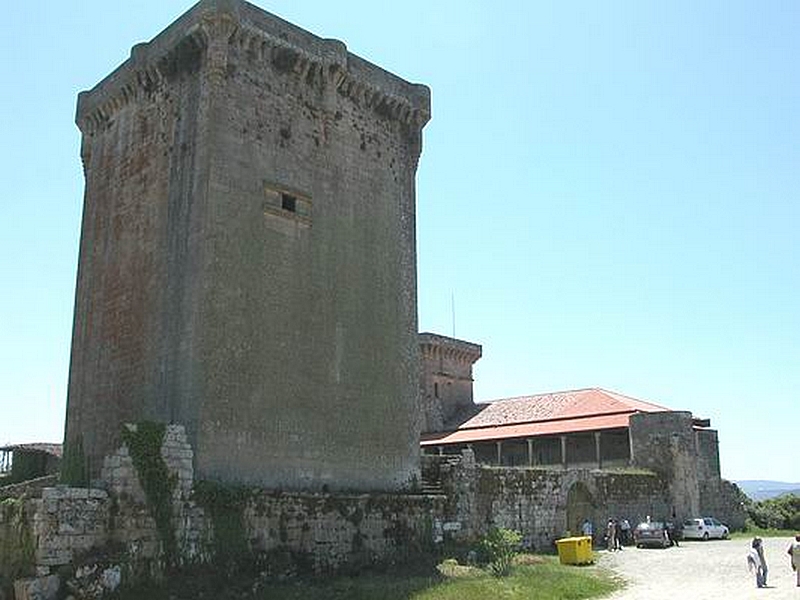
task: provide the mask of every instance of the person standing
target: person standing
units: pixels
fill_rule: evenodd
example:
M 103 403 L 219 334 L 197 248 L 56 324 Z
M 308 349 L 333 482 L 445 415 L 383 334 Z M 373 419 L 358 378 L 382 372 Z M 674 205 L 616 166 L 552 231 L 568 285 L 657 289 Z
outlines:
M 791 565 L 796 574 L 796 583 L 797 587 L 800 587 L 800 532 L 795 537 L 794 542 L 791 542 L 788 548 L 787 552 L 790 556 Z
M 748 568 L 751 572 L 755 571 L 756 580 L 756 584 L 759 589 L 767 586 L 767 576 L 768 570 L 761 538 L 756 537 L 752 540 L 751 547 L 747 557 Z
M 620 521 L 619 526 L 622 540 L 622 545 L 630 545 L 631 541 L 630 539 L 631 535 L 631 528 L 630 523 L 627 518 L 624 518 Z
M 593 526 L 590 520 L 587 517 L 583 522 L 581 526 L 581 530 L 583 535 L 591 538 L 593 537 Z
M 609 519 L 607 525 L 606 532 L 606 536 L 607 550 L 612 551 L 616 550 L 616 525 L 613 519 Z

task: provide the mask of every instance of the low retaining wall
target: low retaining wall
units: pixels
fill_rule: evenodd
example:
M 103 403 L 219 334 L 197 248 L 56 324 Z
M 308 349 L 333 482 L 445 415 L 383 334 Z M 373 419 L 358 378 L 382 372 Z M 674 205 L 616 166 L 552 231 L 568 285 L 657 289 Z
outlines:
M 248 504 L 244 513 L 246 531 L 254 550 L 264 553 L 287 550 L 317 573 L 381 563 L 403 562 L 422 551 L 430 551 L 434 543 L 434 535 L 443 514 L 445 501 L 444 497 L 395 494 L 342 495 L 300 494 L 276 494 L 260 491 Z
M 0 513 L 0 573 L 15 580 L 16 600 L 31 598 L 50 600 L 62 586 L 79 598 L 100 598 L 124 582 L 162 572 L 167 562 L 182 564 L 210 562 L 238 547 L 252 551 L 269 574 L 282 575 L 300 570 L 322 573 L 404 561 L 432 548 L 441 526 L 445 497 L 408 494 L 361 494 L 357 495 L 285 493 L 246 489 L 235 490 L 240 503 L 223 515 L 193 491 L 192 454 L 182 427 L 169 425 L 163 437 L 161 456 L 174 486 L 172 490 L 170 542 L 159 527 L 128 448 L 124 446 L 105 460 L 102 473 L 106 490 L 58 486 L 31 491 L 39 497 L 5 500 Z M 228 488 L 217 486 L 221 490 L 230 493 Z
M 521 531 L 526 545 L 536 551 L 553 551 L 555 539 L 578 532 L 578 527 L 585 517 L 593 522 L 595 531 L 610 518 L 627 518 L 633 525 L 651 515 L 655 518 L 664 518 L 671 509 L 666 496 L 666 484 L 657 474 L 641 471 L 609 471 L 585 469 L 504 468 L 476 464 L 470 451 L 465 451 L 461 459 L 426 457 L 428 472 L 437 473 L 448 501 L 444 518 L 446 532 L 456 540 L 465 542 L 477 540 L 495 526 Z
M 744 529 L 747 516 L 745 505 L 747 497 L 736 484 L 723 479 L 714 479 L 700 483 L 700 496 L 702 516 L 713 516 L 728 525 L 730 529 L 739 530 Z
M 267 575 L 284 575 L 301 570 L 324 573 L 404 561 L 430 551 L 440 542 L 473 543 L 497 526 L 520 531 L 529 549 L 551 552 L 556 539 L 577 532 L 581 522 L 588 517 L 599 533 L 608 518 L 627 519 L 633 525 L 649 516 L 659 520 L 672 517 L 669 488 L 662 476 L 645 471 L 489 467 L 476 464 L 470 450 L 457 457 L 423 457 L 424 488 L 431 494 L 321 494 L 285 493 L 193 482 L 192 451 L 181 426 L 168 426 L 158 451 L 165 468 L 167 519 L 158 523 L 129 449 L 124 446 L 105 460 L 102 472 L 105 489 L 31 486 L 21 497 L 0 502 L 0 573 L 18 580 L 17 600 L 32 597 L 49 600 L 55 575 L 67 573 L 67 587 L 77 597 L 96 598 L 137 577 L 162 572 L 165 564 L 223 563 L 240 551 L 258 558 Z M 724 482 L 713 489 L 704 487 L 704 495 L 727 505 L 736 491 Z

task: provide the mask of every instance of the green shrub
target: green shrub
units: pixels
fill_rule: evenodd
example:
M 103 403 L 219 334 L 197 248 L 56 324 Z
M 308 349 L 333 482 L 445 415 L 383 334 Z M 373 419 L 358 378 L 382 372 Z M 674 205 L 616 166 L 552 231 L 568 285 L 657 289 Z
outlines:
M 60 483 L 75 487 L 88 487 L 89 483 L 89 473 L 88 462 L 84 452 L 82 435 L 78 435 L 65 443 L 62 457 L 60 477 Z
M 800 528 L 800 496 L 792 494 L 787 494 L 778 497 L 750 503 L 747 507 L 748 521 L 752 522 L 757 528 L 769 529 L 788 530 Z
M 512 564 L 514 559 L 517 555 L 519 550 L 522 538 L 521 534 L 517 531 L 501 528 L 494 528 L 485 536 L 481 542 L 481 548 L 487 558 L 489 570 L 496 576 L 501 577 L 510 574 Z
M 172 567 L 176 559 L 177 545 L 172 519 L 173 512 L 172 495 L 177 482 L 176 476 L 170 473 L 163 459 L 161 452 L 166 426 L 161 423 L 143 421 L 132 427 L 123 427 L 122 438 L 129 450 L 131 458 L 138 477 L 146 497 L 148 507 L 155 521 L 167 565 Z

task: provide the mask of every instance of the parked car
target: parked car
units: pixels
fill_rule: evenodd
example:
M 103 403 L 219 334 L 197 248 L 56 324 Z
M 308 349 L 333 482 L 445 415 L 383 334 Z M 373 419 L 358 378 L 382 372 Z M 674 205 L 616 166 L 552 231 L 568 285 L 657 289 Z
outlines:
M 667 531 L 667 526 L 662 522 L 652 521 L 639 523 L 634 530 L 633 536 L 636 547 L 641 548 L 647 546 L 652 546 L 664 548 L 673 545 Z
M 697 539 L 701 540 L 718 539 L 727 539 L 729 535 L 729 528 L 713 517 L 704 517 L 702 518 L 693 518 L 685 520 L 683 524 L 683 535 L 684 539 Z

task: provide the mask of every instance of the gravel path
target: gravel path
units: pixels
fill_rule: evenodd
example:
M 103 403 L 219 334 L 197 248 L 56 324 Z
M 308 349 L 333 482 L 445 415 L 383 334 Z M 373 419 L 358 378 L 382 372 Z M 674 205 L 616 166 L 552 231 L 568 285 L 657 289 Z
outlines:
M 765 538 L 764 544 L 768 569 L 768 588 L 756 589 L 755 577 L 748 572 L 746 562 L 750 539 L 702 542 L 698 541 L 684 541 L 678 548 L 658 549 L 639 549 L 628 547 L 618 552 L 601 551 L 598 564 L 617 572 L 629 584 L 625 589 L 610 596 L 607 600 L 747 600 L 758 598 L 800 600 L 800 587 L 796 587 L 795 575 L 791 568 L 786 552 L 790 538 Z

